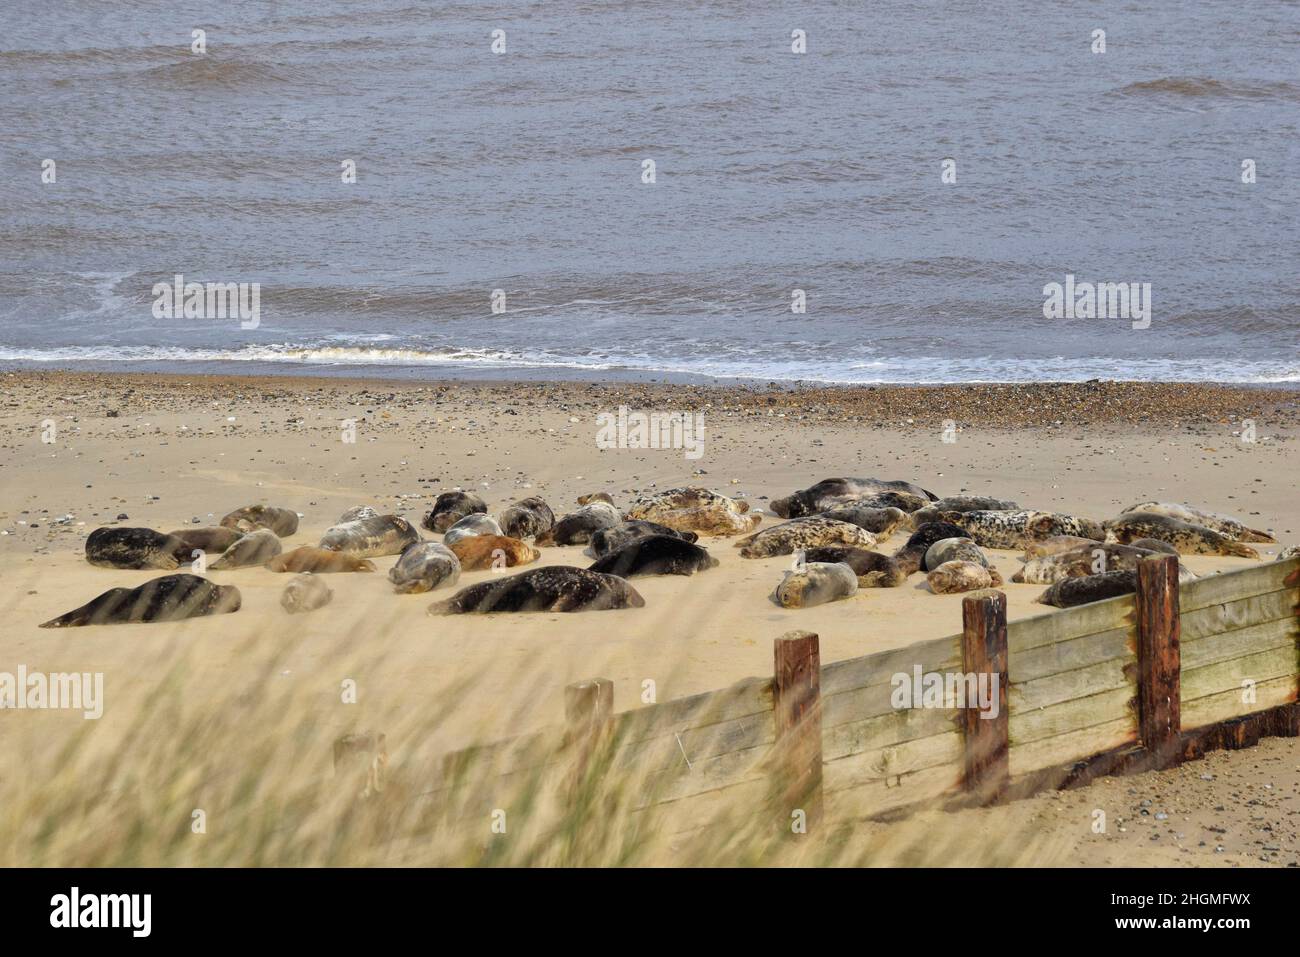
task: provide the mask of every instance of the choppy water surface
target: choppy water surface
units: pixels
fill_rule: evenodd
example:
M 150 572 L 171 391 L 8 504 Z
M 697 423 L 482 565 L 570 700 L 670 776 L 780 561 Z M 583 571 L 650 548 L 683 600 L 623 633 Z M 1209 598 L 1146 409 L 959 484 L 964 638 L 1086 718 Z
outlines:
M 0 50 L 0 363 L 334 372 L 360 364 L 416 375 L 688 374 L 875 382 L 1114 378 L 1300 382 L 1297 216 L 1300 209 L 1300 7 L 1293 3 L 1132 5 L 1102 2 L 1072 11 L 1011 3 L 663 2 L 412 3 L 407 0 L 186 3 L 55 0 L 5 10 Z M 1042 287 L 1072 273 L 1079 281 L 1151 283 L 1151 327 L 1135 330 L 1126 319 L 1044 319 Z M 207 318 L 155 318 L 152 287 L 181 273 L 187 280 L 260 283 L 259 325 Z M 190 53 L 193 29 L 206 30 L 207 55 Z M 791 313 L 791 290 L 806 290 L 807 314 Z M 807 31 L 807 54 L 790 52 L 793 29 Z M 940 182 L 943 159 L 957 160 L 957 183 Z M 1107 30 L 1107 53 L 1090 52 L 1095 28 Z M 1254 159 L 1258 182 L 1241 183 L 1242 160 Z M 57 182 L 40 182 L 45 158 L 56 160 Z M 356 161 L 356 184 L 341 182 L 342 161 Z M 642 183 L 644 159 L 655 160 L 657 182 Z M 505 31 L 506 53 L 492 53 L 492 31 Z M 505 312 L 491 312 L 492 290 L 505 291 Z

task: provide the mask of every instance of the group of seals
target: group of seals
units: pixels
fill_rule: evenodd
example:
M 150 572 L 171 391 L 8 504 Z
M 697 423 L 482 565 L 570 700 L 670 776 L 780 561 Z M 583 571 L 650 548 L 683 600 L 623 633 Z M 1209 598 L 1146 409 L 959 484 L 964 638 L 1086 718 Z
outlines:
M 1190 524 L 1209 528 L 1237 542 L 1275 543 L 1276 539 L 1267 532 L 1248 528 L 1243 523 L 1236 519 L 1210 512 L 1206 512 L 1184 504 L 1153 502 L 1145 502 L 1128 507 L 1123 511 L 1123 515 L 1138 512 L 1149 514 L 1160 515 Z
M 1161 554 L 1161 550 L 1111 543 L 1086 542 L 1074 548 L 1028 559 L 1019 571 L 1014 574 L 1011 580 L 1018 583 L 1051 584 L 1066 578 L 1082 577 L 1114 571 L 1135 570 L 1140 560 Z M 1180 565 L 1179 572 L 1180 581 L 1193 580 L 1195 575 Z
M 1259 555 L 1256 550 L 1211 528 L 1153 512 L 1126 512 L 1107 525 L 1107 540 L 1126 545 L 1137 539 L 1150 538 L 1170 544 L 1181 554 L 1206 554 L 1235 556 L 1258 559 Z

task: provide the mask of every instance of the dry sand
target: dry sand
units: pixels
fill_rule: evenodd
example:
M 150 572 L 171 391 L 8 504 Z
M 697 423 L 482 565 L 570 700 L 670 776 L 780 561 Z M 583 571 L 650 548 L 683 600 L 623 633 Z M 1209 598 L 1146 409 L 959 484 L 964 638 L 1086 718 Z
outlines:
M 368 504 L 418 522 L 439 492 L 459 487 L 480 493 L 493 511 L 527 495 L 542 495 L 560 515 L 585 492 L 607 491 L 623 503 L 635 492 L 698 484 L 747 500 L 755 507 L 828 476 L 855 475 L 911 480 L 939 494 L 985 494 L 1103 519 L 1140 500 L 1180 500 L 1233 515 L 1274 533 L 1280 544 L 1259 546 L 1265 555 L 1300 540 L 1295 484 L 1300 408 L 1295 391 L 1113 384 L 868 390 L 712 389 L 696 386 L 424 383 L 345 380 L 22 373 L 4 374 L 0 463 L 0 670 L 105 672 L 107 706 L 96 735 L 126 735 L 130 718 L 112 707 L 119 689 L 146 690 L 154 676 L 140 664 L 184 648 L 202 688 L 247 687 L 266 677 L 248 647 L 285 647 L 278 678 L 305 693 L 319 725 L 342 732 L 425 707 L 448 682 L 472 677 L 474 690 L 424 747 L 444 750 L 558 721 L 564 684 L 597 675 L 614 680 L 616 710 L 639 707 L 648 678 L 660 702 L 771 672 L 773 638 L 795 627 L 819 632 L 823 662 L 836 661 L 959 631 L 961 595 L 932 596 L 918 574 L 902 588 L 864 590 L 852 599 L 806 610 L 783 610 L 768 599 L 790 559 L 741 560 L 730 539 L 702 540 L 722 565 L 696 577 L 637 578 L 645 608 L 576 615 L 428 617 L 425 608 L 448 589 L 421 596 L 395 596 L 385 574 L 395 558 L 378 558 L 379 574 L 328 575 L 336 598 L 326 610 L 290 617 L 277 604 L 288 577 L 254 567 L 209 575 L 244 594 L 240 613 L 178 624 L 39 630 L 36 625 L 114 586 L 136 586 L 158 573 L 92 568 L 82 557 L 86 534 L 104 523 L 169 529 L 215 522 L 235 507 L 264 501 L 302 512 L 301 528 L 285 545 L 311 544 L 349 506 Z M 1203 864 L 1242 859 L 1296 863 L 1300 781 L 1295 741 L 1283 741 L 1147 779 L 1107 782 L 1083 792 L 946 817 L 1007 834 L 1030 828 L 1041 850 L 1036 863 Z M 708 445 L 697 462 L 674 450 L 599 450 L 594 416 L 622 404 L 644 410 L 704 412 Z M 1170 851 L 1173 836 L 1143 842 L 1136 801 L 1149 791 L 1187 804 L 1186 851 Z M 0 745 L 19 751 L 79 723 L 67 714 L 30 713 L 0 719 Z M 1009 583 L 1019 563 L 1012 552 L 997 552 L 1012 619 L 1041 613 L 1040 586 Z M 1109 837 L 1096 838 L 1077 817 L 1103 791 L 1115 808 Z M 1198 574 L 1250 566 L 1248 559 L 1192 556 L 1185 563 Z M 544 548 L 542 563 L 586 566 L 592 560 L 578 547 Z M 1262 814 L 1285 850 L 1264 852 L 1249 832 Z M 1234 835 L 1197 845 L 1209 819 Z M 359 703 L 341 704 L 340 683 L 358 682 Z M 340 441 L 344 419 L 356 420 L 356 444 Z M 1248 806 L 1267 780 L 1274 804 Z M 1254 421 L 1256 442 L 1238 438 L 1246 419 Z M 1208 767 L 1232 794 L 1199 779 Z M 957 425 L 956 442 L 942 441 L 946 419 Z M 483 571 L 463 574 L 461 586 L 492 577 Z M 41 442 L 51 419 L 56 441 Z

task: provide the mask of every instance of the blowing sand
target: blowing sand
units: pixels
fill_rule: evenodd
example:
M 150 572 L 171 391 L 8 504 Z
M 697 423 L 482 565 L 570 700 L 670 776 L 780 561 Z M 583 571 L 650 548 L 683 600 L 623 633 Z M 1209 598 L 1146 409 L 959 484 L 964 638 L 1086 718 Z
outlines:
M 607 491 L 622 505 L 637 492 L 694 484 L 746 499 L 754 508 L 831 475 L 911 480 L 941 495 L 982 494 L 1101 519 L 1143 500 L 1179 501 L 1234 515 L 1274 534 L 1280 544 L 1258 546 L 1265 556 L 1300 540 L 1295 484 L 1300 406 L 1294 391 L 1126 385 L 849 390 L 734 389 L 647 385 L 402 383 L 352 380 L 13 373 L 4 375 L 0 475 L 0 670 L 104 672 L 106 707 L 93 732 L 104 741 L 132 735 L 131 709 L 113 707 L 115 698 L 145 694 L 156 677 L 147 663 L 186 655 L 189 705 L 199 707 L 206 689 L 240 689 L 271 681 L 293 687 L 314 726 L 339 734 L 428 708 L 453 683 L 472 688 L 421 747 L 438 752 L 559 721 L 565 684 L 596 675 L 614 680 L 616 711 L 639 707 L 649 679 L 659 702 L 725 686 L 745 676 L 771 674 L 773 638 L 795 627 L 817 631 L 824 663 L 960 631 L 961 595 L 933 596 L 919 574 L 897 589 L 865 589 L 852 599 L 803 610 L 783 610 L 769 599 L 790 558 L 742 560 L 730 539 L 701 539 L 722 564 L 695 577 L 636 578 L 645 608 L 597 613 L 428 617 L 426 607 L 452 590 L 397 596 L 385 576 L 395 557 L 375 559 L 379 573 L 329 575 L 334 600 L 325 610 L 290 617 L 277 602 L 288 577 L 256 567 L 209 574 L 244 594 L 240 613 L 180 623 L 41 631 L 37 625 L 115 586 L 136 586 L 160 573 L 92 568 L 83 557 L 84 537 L 99 525 L 148 526 L 162 531 L 215 522 L 234 507 L 261 502 L 296 509 L 304 517 L 285 548 L 312 543 L 348 507 L 367 504 L 418 523 L 439 492 L 458 487 L 480 493 L 493 512 L 525 496 L 542 495 L 560 515 L 583 493 Z M 1063 837 L 1052 815 L 1076 796 L 1049 796 L 964 816 L 1002 831 L 1030 828 L 1042 853 L 1025 863 L 1206 864 L 1236 858 L 1296 863 L 1300 780 L 1293 740 L 1177 769 L 1193 787 L 1169 790 L 1232 828 L 1250 826 L 1243 792 L 1267 778 L 1288 802 L 1270 814 L 1286 848 L 1265 853 L 1250 840 L 1198 842 L 1200 830 L 1188 835 L 1189 851 L 1161 851 L 1173 836 L 1137 846 L 1115 827 L 1109 851 L 1089 851 L 1092 836 Z M 704 457 L 689 461 L 680 450 L 599 450 L 595 414 L 619 407 L 705 413 Z M 63 712 L 0 716 L 0 746 L 26 754 L 81 729 L 81 719 Z M 1012 619 L 1046 612 L 1032 600 L 1046 587 L 1009 582 L 1020 563 L 1012 552 L 990 552 L 1003 576 Z M 1206 768 L 1243 778 L 1234 802 L 1198 786 Z M 1245 558 L 1189 556 L 1185 564 L 1200 575 L 1253 565 Z M 586 566 L 593 560 L 576 547 L 543 548 L 541 563 Z M 356 444 L 341 441 L 343 420 L 356 420 Z M 339 688 L 355 680 L 358 703 L 343 703 Z M 458 587 L 493 577 L 482 571 L 463 573 Z M 1253 420 L 1255 442 L 1241 441 L 1242 420 Z M 901 531 L 881 547 L 890 552 L 906 540 Z M 267 656 L 278 650 L 275 674 L 267 674 Z M 1132 783 L 1101 784 L 1117 794 Z M 1211 799 L 1234 812 L 1202 808 Z M 766 511 L 762 528 L 781 521 Z

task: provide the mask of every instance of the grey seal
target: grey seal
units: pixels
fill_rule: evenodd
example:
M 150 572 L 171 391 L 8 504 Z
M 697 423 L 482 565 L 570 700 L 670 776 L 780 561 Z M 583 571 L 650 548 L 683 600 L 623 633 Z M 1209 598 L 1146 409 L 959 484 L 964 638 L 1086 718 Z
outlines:
M 1165 542 L 1175 547 L 1180 554 L 1218 554 L 1258 559 L 1260 554 L 1256 550 L 1207 527 L 1188 523 L 1174 518 L 1153 513 L 1136 512 L 1125 514 L 1108 525 L 1108 539 L 1125 545 L 1136 539 L 1150 538 Z
M 617 550 L 606 554 L 588 567 L 590 571 L 616 575 L 624 578 L 641 575 L 688 575 L 716 566 L 720 563 L 702 547 L 673 535 L 651 535 L 636 539 Z
M 858 578 L 851 567 L 842 563 L 824 563 L 812 562 L 787 571 L 774 593 L 773 600 L 784 608 L 804 608 L 852 597 L 858 591 Z
M 182 539 L 146 528 L 128 527 L 100 527 L 91 532 L 85 544 L 85 558 L 91 565 L 125 569 L 148 569 L 171 570 L 179 566 L 178 558 L 188 557 L 187 545 Z
M 580 612 L 644 607 L 644 599 L 626 580 L 619 577 L 568 566 L 548 566 L 467 587 L 449 598 L 431 605 L 428 612 L 435 615 L 450 614 L 504 612 Z
M 414 594 L 427 592 L 443 584 L 454 585 L 459 579 L 461 572 L 461 562 L 453 550 L 444 544 L 433 542 L 421 542 L 408 546 L 401 554 L 388 575 L 397 593 Z
M 1002 584 L 1001 578 L 996 571 L 977 562 L 961 560 L 952 560 L 942 564 L 928 573 L 927 582 L 932 592 L 936 594 L 944 594 L 957 593 L 998 586 Z
M 309 573 L 297 574 L 287 583 L 281 594 L 280 604 L 287 613 L 301 613 L 324 607 L 332 600 L 333 592 L 319 576 Z
M 502 528 L 496 520 L 483 513 L 472 513 L 461 518 L 447 529 L 443 536 L 443 544 L 450 545 L 463 538 L 479 535 L 494 535 L 499 536 L 504 534 Z
M 293 535 L 298 529 L 299 517 L 295 510 L 263 505 L 253 505 L 237 509 L 224 516 L 219 523 L 222 527 L 231 528 L 245 533 L 267 529 L 273 532 L 279 537 L 287 537 Z
M 325 531 L 320 541 L 320 547 L 335 551 L 346 551 L 360 557 L 373 557 L 399 554 L 408 546 L 420 541 L 419 533 L 407 520 L 394 515 L 382 515 L 333 526 Z
M 523 539 L 540 535 L 553 527 L 556 520 L 552 509 L 541 497 L 532 496 L 515 503 L 503 510 L 497 518 L 502 534 L 508 537 Z
M 262 529 L 246 534 L 228 548 L 214 561 L 207 566 L 211 570 L 220 570 L 264 564 L 271 559 L 281 554 L 283 547 L 278 537 L 268 529 Z
M 1276 539 L 1266 531 L 1248 528 L 1243 522 L 1235 518 L 1201 510 L 1185 504 L 1156 502 L 1143 502 L 1124 509 L 1123 514 L 1139 512 L 1162 515 L 1191 524 L 1209 528 L 1239 542 L 1275 543 Z
M 875 537 L 860 526 L 837 520 L 815 516 L 790 520 L 735 542 L 743 558 L 759 558 L 790 554 L 797 550 L 832 545 L 846 545 L 872 549 L 877 543 Z
M 100 624 L 177 621 L 195 617 L 236 612 L 241 606 L 241 593 L 233 586 L 221 586 L 199 576 L 182 573 L 155 578 L 135 588 L 112 588 L 80 607 L 41 624 L 42 628 L 76 627 Z
M 813 514 L 835 506 L 854 502 L 879 493 L 902 493 L 908 497 L 907 502 L 918 502 L 912 509 L 897 505 L 905 511 L 911 511 L 938 498 L 919 486 L 906 481 L 835 477 L 824 479 L 805 489 L 799 490 L 785 497 L 772 500 L 769 507 L 778 516 L 789 519 Z
M 457 521 L 467 515 L 475 513 L 487 513 L 486 503 L 475 493 L 462 491 L 444 492 L 438 496 L 430 512 L 426 514 L 421 524 L 426 529 L 436 532 L 444 532 Z
M 536 545 L 561 545 L 586 544 L 594 533 L 602 529 L 616 526 L 623 521 L 621 513 L 614 506 L 604 502 L 596 501 L 582 506 L 572 513 L 567 514 L 548 529 L 537 535 L 534 540 Z
M 824 546 L 808 549 L 802 553 L 802 562 L 807 563 L 845 563 L 857 574 L 859 587 L 897 587 L 905 581 L 906 576 L 893 557 L 859 547 L 849 546 Z
M 1121 570 L 1101 574 L 1063 579 L 1053 584 L 1034 601 L 1061 608 L 1067 608 L 1133 593 L 1137 587 L 1137 570 Z
M 590 540 L 590 551 L 597 559 L 610 552 L 615 551 L 636 540 L 654 535 L 668 535 L 677 537 L 687 542 L 697 542 L 698 536 L 695 532 L 685 531 L 678 531 L 658 523 L 641 520 L 623 521 L 618 525 L 600 529 L 593 533 Z

